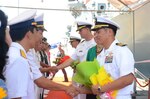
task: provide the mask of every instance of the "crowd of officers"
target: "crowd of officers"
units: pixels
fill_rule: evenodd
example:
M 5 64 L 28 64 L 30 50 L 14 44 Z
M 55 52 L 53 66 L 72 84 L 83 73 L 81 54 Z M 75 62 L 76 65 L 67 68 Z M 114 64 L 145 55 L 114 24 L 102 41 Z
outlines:
M 0 81 L 0 87 L 7 91 L 7 96 L 3 99 L 38 99 L 43 98 L 43 89 L 52 90 L 63 90 L 69 95 L 73 97 L 73 99 L 96 99 L 96 95 L 101 95 L 106 92 L 115 90 L 119 90 L 117 94 L 116 99 L 131 99 L 131 94 L 133 93 L 134 69 L 134 59 L 132 53 L 126 45 L 119 42 L 115 37 L 118 29 L 120 29 L 119 25 L 113 21 L 102 17 L 97 17 L 93 27 L 92 28 L 93 23 L 86 20 L 80 20 L 76 22 L 77 26 L 77 31 L 80 35 L 83 40 L 79 38 L 70 38 L 70 44 L 75 48 L 75 52 L 71 55 L 69 59 L 63 63 L 57 66 L 51 66 L 50 61 L 50 55 L 49 51 L 51 46 L 46 42 L 46 38 L 43 38 L 43 31 L 47 31 L 44 27 L 43 19 L 43 15 L 36 15 L 37 10 L 29 10 L 22 13 L 18 16 L 9 21 L 8 24 L 3 25 L 3 19 L 7 20 L 6 16 L 2 10 L 0 13 L 3 13 L 3 18 L 0 19 L 0 28 L 3 28 L 3 30 L 6 30 L 6 26 L 9 25 L 9 33 L 4 32 L 6 31 L 1 31 L 0 35 L 1 34 L 5 35 L 6 34 L 10 34 L 9 42 L 12 42 L 6 45 L 9 45 L 7 55 L 5 51 L 5 62 L 1 71 L 0 70 L 1 76 Z M 88 61 L 92 61 L 96 58 L 100 64 L 105 66 L 106 71 L 111 75 L 114 80 L 113 82 L 105 85 L 104 86 L 94 85 L 90 88 L 83 86 L 77 86 L 80 85 L 76 82 L 72 82 L 70 86 L 63 85 L 46 78 L 52 72 L 54 73 L 61 69 L 61 70 L 71 65 L 74 61 L 78 60 L 79 62 Z M 3 39 L 3 42 L 7 41 L 7 39 Z M 2 44 L 0 48 L 1 49 Z

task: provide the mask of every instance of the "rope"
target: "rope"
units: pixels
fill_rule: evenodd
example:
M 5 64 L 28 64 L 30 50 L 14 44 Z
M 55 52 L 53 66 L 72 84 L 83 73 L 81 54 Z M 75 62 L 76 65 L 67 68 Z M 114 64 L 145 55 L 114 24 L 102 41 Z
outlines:
M 118 10 L 82 10 L 78 9 L 80 10 L 70 9 L 58 9 L 46 8 L 32 7 L 25 7 L 11 6 L 6 6 L 0 5 L 0 7 L 13 8 L 26 9 L 31 9 L 44 10 L 58 11 L 78 11 L 82 12 L 80 11 L 87 12 L 132 12 L 134 11 L 130 11 Z
M 150 79 L 149 82 L 144 85 L 140 84 L 140 83 L 134 75 L 135 80 L 138 84 L 140 87 L 145 87 L 149 85 L 150 83 Z

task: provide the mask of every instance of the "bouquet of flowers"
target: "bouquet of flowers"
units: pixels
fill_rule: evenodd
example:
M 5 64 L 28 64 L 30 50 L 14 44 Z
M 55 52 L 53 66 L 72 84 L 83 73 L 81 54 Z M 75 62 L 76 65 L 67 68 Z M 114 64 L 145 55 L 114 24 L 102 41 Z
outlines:
M 91 75 L 95 73 L 99 73 L 98 72 L 99 67 L 100 69 L 99 64 L 96 60 L 92 61 L 87 61 L 81 62 L 78 64 L 77 64 L 76 68 L 76 72 L 72 79 L 73 79 L 73 81 L 77 82 L 86 86 L 87 87 L 91 87 L 92 83 L 89 78 L 90 78 Z
M 3 99 L 7 97 L 6 90 L 1 87 L 0 88 L 0 99 Z
M 110 74 L 108 74 L 104 67 L 105 66 L 99 66 L 99 64 L 97 60 L 96 59 L 93 61 L 86 61 L 79 63 L 76 67 L 76 73 L 73 78 L 73 82 L 74 81 L 81 84 L 85 85 L 85 86 L 90 88 L 93 85 L 99 84 L 101 86 L 105 86 L 103 85 L 108 84 L 112 82 L 113 80 L 113 79 Z M 117 91 L 113 91 L 109 92 L 106 92 L 108 98 L 106 99 L 115 99 L 116 95 L 117 95 Z
M 70 57 L 66 55 L 66 56 L 61 57 L 57 57 L 55 60 L 55 61 L 52 62 L 55 63 L 57 65 L 61 64 L 66 61 L 66 60 L 70 58 Z
M 78 60 L 74 61 L 70 66 L 73 68 L 71 69 L 76 69 L 76 67 L 79 63 L 79 61 Z
M 101 69 L 99 69 L 97 74 L 95 73 L 90 76 L 90 81 L 91 81 L 93 85 L 99 84 L 101 86 L 105 86 L 103 85 L 108 84 L 114 81 L 113 80 L 113 79 L 109 73 L 108 74 L 104 67 L 103 65 L 102 67 L 99 68 Z M 107 92 L 106 91 L 105 96 L 103 94 L 103 98 L 104 97 L 108 97 L 108 99 L 115 99 L 117 94 L 117 90 L 113 91 Z

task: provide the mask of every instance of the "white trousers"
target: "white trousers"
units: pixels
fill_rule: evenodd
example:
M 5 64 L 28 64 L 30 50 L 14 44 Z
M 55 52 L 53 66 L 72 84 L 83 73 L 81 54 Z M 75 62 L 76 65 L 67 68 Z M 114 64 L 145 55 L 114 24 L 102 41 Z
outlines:
M 78 94 L 77 96 L 72 99 L 86 99 L 86 94 Z M 74 82 L 72 82 L 73 86 L 77 86 L 78 88 L 78 83 Z

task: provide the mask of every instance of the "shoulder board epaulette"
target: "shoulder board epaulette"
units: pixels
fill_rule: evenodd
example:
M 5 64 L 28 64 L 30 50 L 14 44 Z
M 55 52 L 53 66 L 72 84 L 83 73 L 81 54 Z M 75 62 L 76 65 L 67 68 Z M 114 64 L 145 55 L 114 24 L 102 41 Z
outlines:
M 27 58 L 25 52 L 24 51 L 20 49 L 20 53 L 22 57 Z
M 127 44 L 120 43 L 116 43 L 117 46 L 122 46 L 120 47 L 127 46 Z
M 82 43 L 86 40 L 82 40 L 81 43 Z

